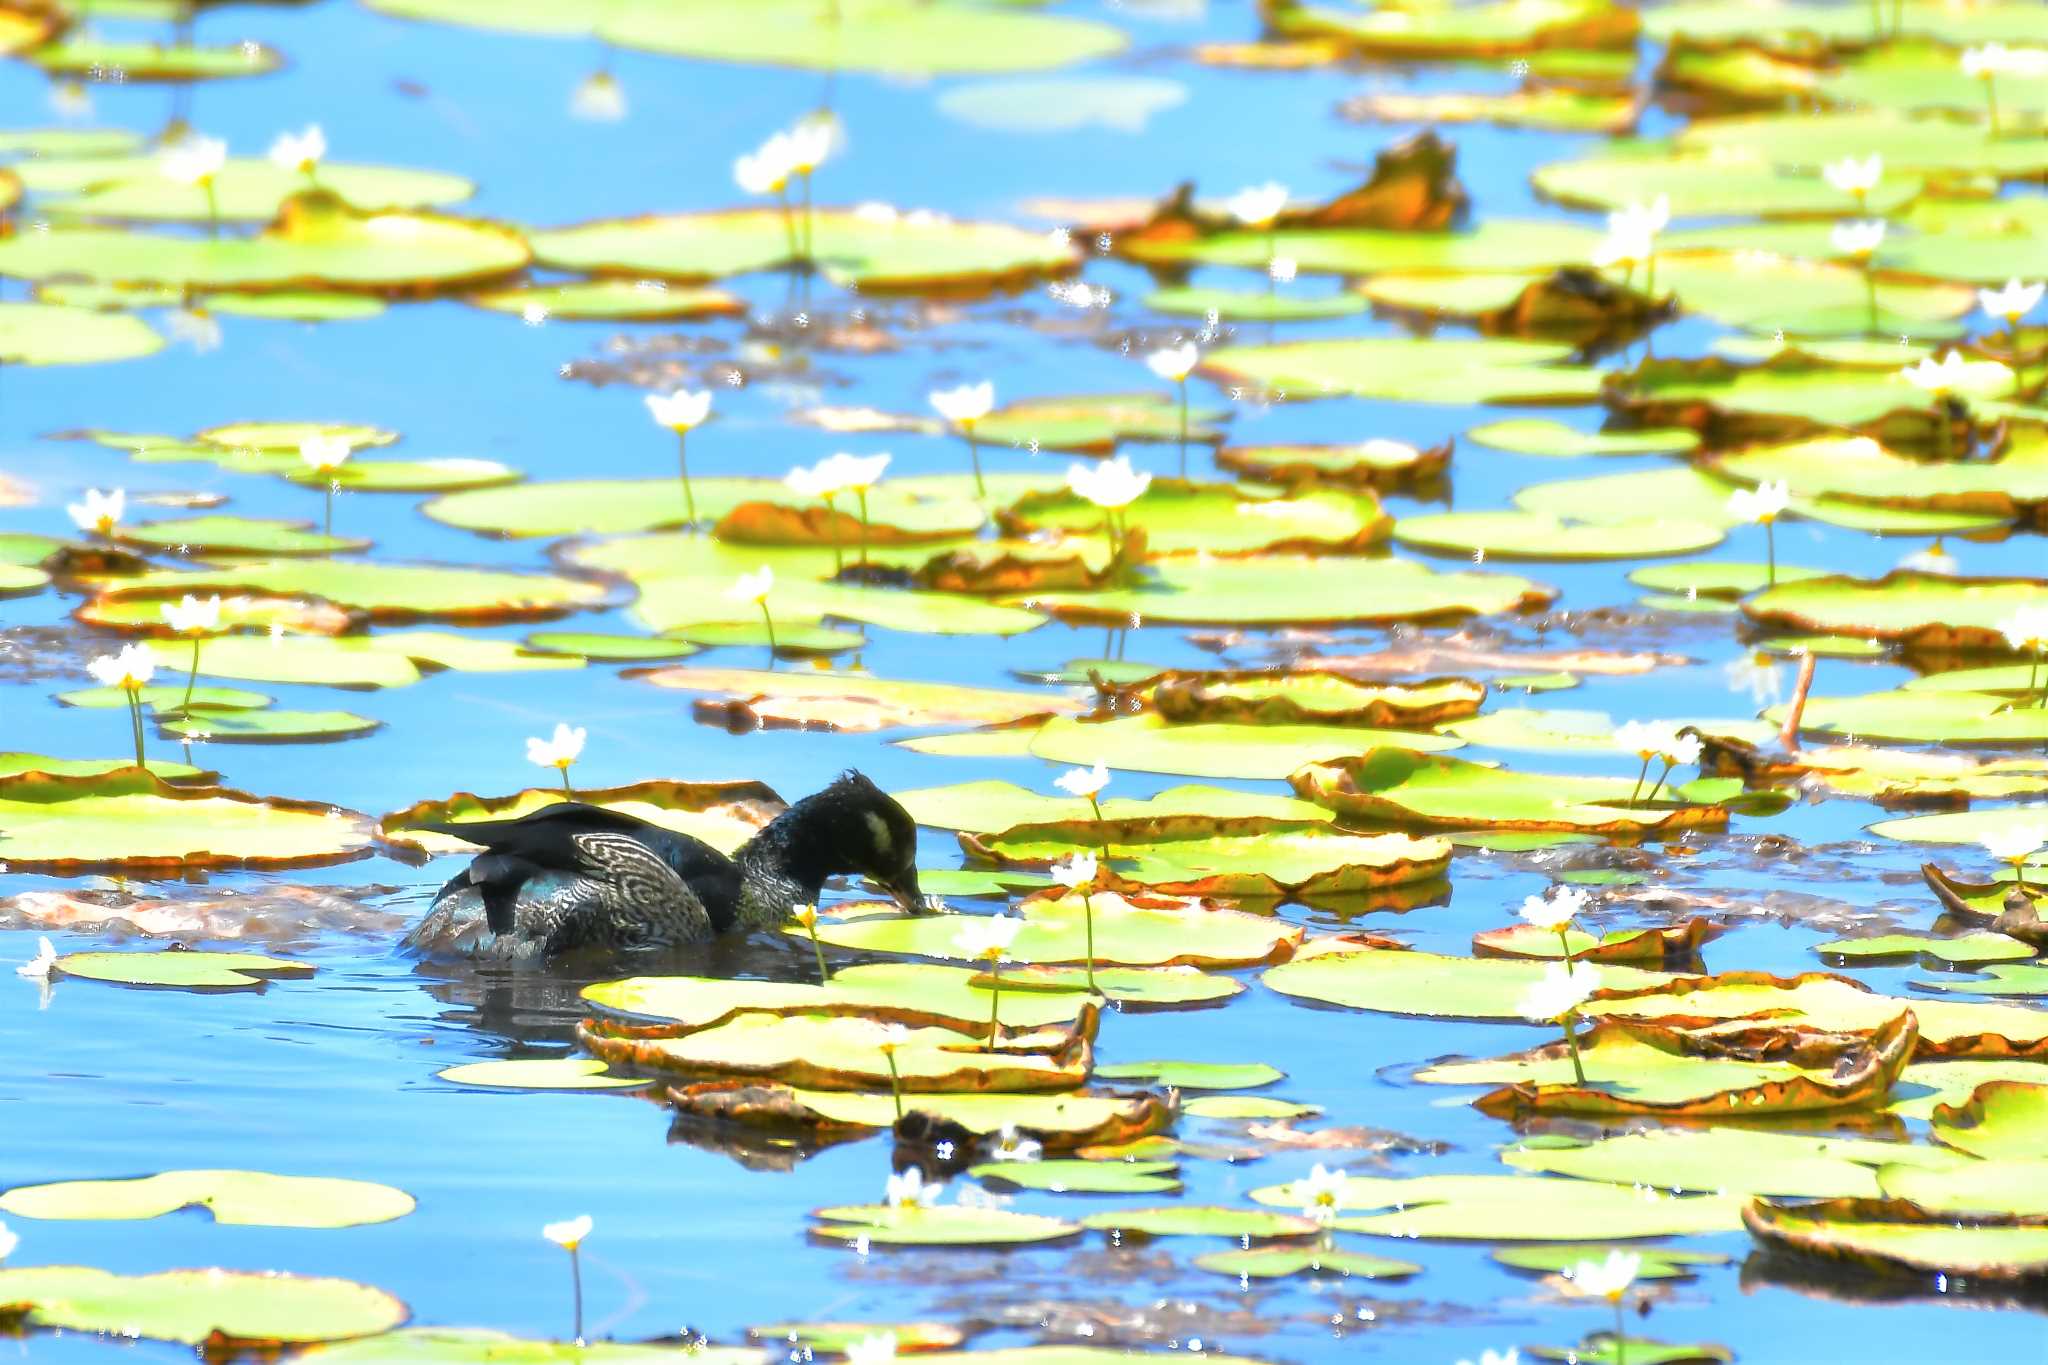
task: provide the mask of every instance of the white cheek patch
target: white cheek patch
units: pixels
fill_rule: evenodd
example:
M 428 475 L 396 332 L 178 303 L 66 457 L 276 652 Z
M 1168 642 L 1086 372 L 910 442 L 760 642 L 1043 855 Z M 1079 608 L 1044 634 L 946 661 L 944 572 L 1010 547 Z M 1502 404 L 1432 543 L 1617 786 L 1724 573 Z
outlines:
M 892 851 L 893 843 L 891 833 L 886 822 L 878 815 L 873 812 L 863 812 L 863 817 L 867 823 L 879 851 L 885 855 Z

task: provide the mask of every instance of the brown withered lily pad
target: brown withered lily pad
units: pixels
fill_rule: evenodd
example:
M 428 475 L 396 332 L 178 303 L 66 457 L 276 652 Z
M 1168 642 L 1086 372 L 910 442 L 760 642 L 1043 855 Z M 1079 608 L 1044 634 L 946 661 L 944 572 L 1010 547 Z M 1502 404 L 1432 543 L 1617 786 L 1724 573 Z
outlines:
M 1178 1111 L 1166 1098 L 1147 1092 L 1108 1094 L 1080 1092 L 1051 1094 L 919 1095 L 904 1098 L 907 1115 L 985 1135 L 1010 1126 L 1054 1151 L 1130 1142 L 1170 1127 Z M 668 1098 L 684 1114 L 767 1130 L 815 1130 L 823 1134 L 852 1134 L 895 1125 L 895 1109 L 891 1094 L 818 1091 L 785 1086 L 725 1081 L 671 1088 Z
M 963 725 L 1001 725 L 1081 710 L 1078 703 L 1053 692 L 1032 693 L 831 673 L 789 673 L 766 670 L 696 668 L 681 666 L 630 673 L 661 688 L 713 694 L 695 705 L 699 719 L 743 729 L 766 727 L 870 732 L 908 726 Z
M 1476 714 L 1488 694 L 1485 685 L 1461 678 L 1440 678 L 1398 683 L 1367 682 L 1340 673 L 1318 670 L 1300 670 L 1286 673 L 1168 673 L 1151 682 L 1149 689 L 1152 708 L 1174 722 L 1231 722 L 1249 724 L 1296 724 L 1357 725 L 1382 728 L 1425 728 Z
M 1524 923 L 1474 934 L 1473 945 L 1475 954 L 1562 960 L 1568 946 L 1574 961 L 1610 962 L 1659 966 L 1696 960 L 1703 945 L 1723 932 L 1723 926 L 1696 916 L 1675 924 L 1630 931 L 1622 930 L 1597 939 L 1578 930 L 1568 930 L 1562 944 L 1557 934 Z
M 1848 1198 L 1787 1206 L 1759 1199 L 1744 1209 L 1744 1222 L 1755 1237 L 1771 1248 L 1892 1273 L 1953 1275 L 1975 1281 L 2005 1282 L 2037 1279 L 2048 1274 L 2048 1215 L 1968 1216 L 1931 1212 L 1906 1199 Z
M 785 809 L 783 801 L 770 787 L 749 781 L 702 783 L 651 781 L 623 786 L 576 790 L 575 800 L 620 811 L 655 824 L 685 833 L 730 853 Z M 463 792 L 441 800 L 424 801 L 382 817 L 378 824 L 384 844 L 405 852 L 435 854 L 472 852 L 473 846 L 455 838 L 416 828 L 420 822 L 452 823 L 519 818 L 567 798 L 556 789 L 531 789 L 508 796 L 487 798 Z
M 1349 444 L 1228 446 L 1216 451 L 1216 464 L 1251 479 L 1284 486 L 1323 483 L 1363 486 L 1385 491 L 1430 487 L 1440 482 L 1448 469 L 1454 443 L 1447 441 L 1431 447 L 1419 447 L 1399 441 L 1376 439 Z

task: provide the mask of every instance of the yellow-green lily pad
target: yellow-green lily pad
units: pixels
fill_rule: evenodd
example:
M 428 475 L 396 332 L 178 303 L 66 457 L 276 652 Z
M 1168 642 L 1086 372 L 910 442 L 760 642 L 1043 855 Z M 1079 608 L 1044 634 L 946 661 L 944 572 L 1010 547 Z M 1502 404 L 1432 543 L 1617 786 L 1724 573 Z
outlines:
M 77 1180 L 49 1184 L 17 1186 L 0 1195 L 0 1211 L 27 1218 L 63 1220 L 144 1220 L 190 1207 L 206 1208 L 215 1223 L 300 1228 L 338 1228 L 388 1222 L 412 1213 L 416 1203 L 410 1194 L 386 1185 L 351 1179 L 280 1175 L 244 1170 L 178 1170 L 136 1179 Z
M 217 1269 L 181 1270 L 131 1276 L 80 1266 L 42 1266 L 0 1270 L 0 1302 L 20 1306 L 23 1321 L 29 1326 L 174 1341 L 197 1346 L 210 1340 L 266 1347 L 365 1336 L 398 1326 L 409 1314 L 404 1304 L 384 1291 L 349 1280 Z

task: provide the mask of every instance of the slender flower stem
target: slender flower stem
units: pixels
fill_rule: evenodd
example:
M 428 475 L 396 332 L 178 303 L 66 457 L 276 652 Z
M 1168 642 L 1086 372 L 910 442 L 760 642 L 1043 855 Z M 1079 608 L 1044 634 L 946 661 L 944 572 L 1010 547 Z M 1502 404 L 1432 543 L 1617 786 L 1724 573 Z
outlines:
M 1001 956 L 992 955 L 988 960 L 990 973 L 992 978 L 991 995 L 990 1031 L 986 1049 L 991 1052 L 995 1050 L 1000 1031 L 999 1018 Z
M 978 439 L 972 422 L 965 422 L 960 425 L 970 447 L 970 456 L 976 485 L 977 497 L 986 498 L 986 491 L 978 453 Z
M 1941 460 L 1948 461 L 1953 457 L 1953 432 L 1951 419 L 1945 395 L 1937 395 L 1934 404 L 1934 411 L 1940 435 L 1939 446 Z
M 808 267 L 813 263 L 814 239 L 814 220 L 812 204 L 812 173 L 807 170 L 802 173 L 802 186 L 803 240 L 802 261 Z
M 679 469 L 685 499 L 686 525 L 693 528 L 697 523 L 697 514 L 695 508 L 693 491 L 687 464 L 687 430 L 677 429 Z
M 568 766 L 564 764 L 558 766 L 565 794 L 570 800 L 574 800 L 575 794 L 569 778 Z
M 895 1118 L 899 1124 L 904 1116 L 900 1075 L 893 1047 L 884 1049 L 884 1054 L 890 1071 Z
M 1090 803 L 1094 821 L 1100 826 L 1104 821 L 1099 801 L 1098 794 L 1091 792 L 1088 797 Z M 1109 857 L 1109 844 L 1105 834 L 1099 846 L 1105 864 Z
M 328 537 L 332 537 L 332 510 L 335 481 L 330 474 L 326 479 L 323 488 L 324 503 L 323 526 L 323 534 Z
M 870 531 L 870 520 L 867 489 L 863 487 L 856 490 L 860 511 L 860 528 L 858 554 L 858 563 L 864 578 L 868 563 L 868 551 Z
M 768 639 L 769 661 L 771 668 L 775 661 L 777 650 L 776 638 L 772 619 L 765 598 L 759 602 Z
M 2000 134 L 1998 106 L 1994 78 L 1987 76 L 1984 82 L 1986 91 L 1989 114 L 1989 136 L 1996 139 Z
M 1627 804 L 1632 809 L 1635 805 L 1643 783 L 1647 776 L 1648 768 L 1652 757 L 1646 754 L 1642 758 L 1642 764 Z
M 1187 379 L 1184 375 L 1178 382 L 1179 390 L 1179 475 L 1184 480 L 1188 475 L 1187 457 L 1188 451 L 1189 413 L 1188 404 Z
M 136 766 L 140 768 L 146 767 L 144 752 L 144 731 L 139 694 L 139 688 L 127 688 L 135 755 Z
M 1562 1027 L 1565 1041 L 1568 1047 L 1577 1083 L 1582 1087 L 1588 1083 L 1583 1067 L 1579 1045 L 1575 1031 L 1575 1012 L 1569 1011 L 1559 1021 Z
M 1774 519 L 1767 519 L 1764 523 L 1767 541 L 1767 587 L 1775 587 L 1775 558 Z
M 2030 663 L 2030 689 L 2036 694 L 2036 708 L 2048 708 L 2048 689 L 2044 689 L 2036 680 L 2043 656 L 2041 648 L 2037 645 L 2032 652 Z
M 2016 887 L 2023 889 L 2026 885 L 2024 878 L 2024 864 L 2026 860 L 2026 854 L 2019 858 L 2012 860 Z
M 584 1342 L 583 1313 L 583 1296 L 580 1269 L 580 1248 L 572 1246 L 568 1249 L 571 1262 L 574 1303 L 574 1342 L 580 1347 Z
M 817 930 L 815 916 L 807 925 L 819 974 L 819 983 L 822 987 L 827 984 L 829 974 Z M 893 1077 L 895 1066 L 893 1051 L 888 1054 Z M 901 1117 L 900 1097 L 898 1103 L 898 1117 Z
M 1084 907 L 1084 922 L 1086 934 L 1086 975 L 1088 988 L 1091 993 L 1100 994 L 1095 977 L 1095 965 L 1096 959 L 1092 911 L 1092 898 L 1089 892 L 1083 887 L 1082 892 Z
M 1878 332 L 1878 310 L 1874 272 L 1870 261 L 1866 259 L 1863 264 L 1863 272 L 1866 290 L 1867 332 L 1874 337 Z
M 1669 756 L 1661 756 L 1665 765 L 1657 781 L 1645 799 L 1646 804 L 1655 801 L 1664 784 L 1668 779 L 1675 767 Z
M 220 222 L 216 191 L 213 178 L 209 176 L 203 182 L 209 213 L 209 238 L 219 238 Z
M 180 715 L 189 716 L 200 659 L 200 653 L 203 636 L 195 634 L 193 638 L 193 650 L 188 682 L 180 708 Z
M 1564 961 L 1568 970 L 1574 960 L 1575 955 L 1568 944 L 1568 924 L 1559 926 L 1557 933 L 1563 953 Z
M 1613 1302 L 1616 1324 L 1614 1343 L 1614 1357 L 1615 1365 L 1626 1365 L 1626 1338 L 1623 1295 L 1617 1295 Z
M 835 563 L 835 576 L 844 570 L 842 547 L 836 536 L 837 514 L 835 500 L 836 494 L 826 494 L 823 499 L 828 510 L 828 525 L 832 528 L 831 541 Z
M 1645 265 L 1646 271 L 1646 283 L 1644 293 L 1646 298 L 1654 300 L 1656 265 L 1656 254 L 1652 250 L 1647 257 Z
M 777 193 L 791 263 L 793 267 L 802 260 L 795 219 L 785 183 L 777 188 Z

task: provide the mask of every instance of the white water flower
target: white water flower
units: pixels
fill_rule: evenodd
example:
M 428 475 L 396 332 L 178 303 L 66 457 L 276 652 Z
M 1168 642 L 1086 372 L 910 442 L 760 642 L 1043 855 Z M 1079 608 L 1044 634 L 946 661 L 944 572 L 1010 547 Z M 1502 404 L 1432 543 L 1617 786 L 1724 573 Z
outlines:
M 1896 565 L 1898 569 L 1932 575 L 1953 576 L 1961 573 L 1960 561 L 1942 546 L 1939 540 L 1925 549 L 1913 552 L 1901 558 Z
M 768 597 L 774 586 L 774 574 L 771 566 L 764 565 L 756 571 L 742 574 L 728 592 L 728 597 L 759 605 Z
M 1519 1365 L 1520 1359 L 1518 1349 L 1511 1347 L 1503 1352 L 1496 1352 L 1490 1349 L 1483 1350 L 1477 1365 Z M 1473 1361 L 1463 1360 L 1457 1365 L 1474 1365 Z
M 870 488 L 881 478 L 893 456 L 887 453 L 863 457 L 840 451 L 823 462 L 832 466 L 834 475 L 842 489 L 859 492 Z
M 1859 202 L 1882 180 L 1883 166 L 1881 155 L 1873 153 L 1866 158 L 1846 157 L 1839 161 L 1826 164 L 1822 171 L 1823 177 L 1831 187 L 1856 197 Z
M 1772 522 L 1789 507 L 1789 488 L 1786 480 L 1765 481 L 1752 489 L 1736 489 L 1730 494 L 1727 504 L 1730 514 L 1744 521 L 1767 524 Z
M 193 134 L 165 147 L 158 155 L 158 169 L 163 178 L 185 185 L 202 186 L 210 185 L 226 164 L 226 143 L 220 139 Z
M 835 462 L 839 459 L 837 455 L 820 460 L 816 465 L 795 467 L 784 477 L 785 486 L 801 496 L 828 500 L 845 490 L 841 469 Z
M 1582 1261 L 1562 1273 L 1572 1294 L 1588 1297 L 1603 1298 L 1617 1303 L 1640 1274 L 1643 1258 L 1638 1254 L 1613 1250 L 1601 1261 Z
M 302 132 L 295 134 L 288 132 L 279 134 L 268 151 L 268 158 L 272 164 L 287 171 L 311 176 L 327 153 L 328 145 L 322 127 L 317 123 L 308 125 Z
M 39 980 L 48 980 L 56 963 L 57 955 L 51 942 L 45 935 L 38 939 L 37 955 L 16 968 L 17 976 Z M 0 1246 L 0 1260 L 4 1260 L 8 1247 Z M 4 1232 L 4 1225 L 0 1225 L 0 1232 Z
M 1860 260 L 1869 260 L 1884 242 L 1887 232 L 1887 223 L 1881 219 L 1840 222 L 1830 229 L 1830 242 L 1838 253 Z
M 19 1236 L 8 1229 L 4 1223 L 0 1223 L 0 1262 L 4 1262 L 17 1248 L 19 1244 Z
M 1978 299 L 1983 310 L 1987 315 L 1999 318 L 2012 325 L 2038 305 L 2048 287 L 2042 283 L 2023 285 L 2016 279 L 2011 279 L 2001 290 L 1978 289 Z
M 1054 785 L 1073 796 L 1088 798 L 1099 794 L 1110 782 L 1110 773 L 1103 761 L 1097 760 L 1091 768 L 1074 767 L 1069 769 L 1054 780 Z
M 898 1344 L 895 1333 L 882 1333 L 869 1335 L 847 1343 L 844 1354 L 846 1365 L 889 1365 L 897 1358 Z
M 890 1209 L 929 1208 L 937 1205 L 944 1191 L 944 1182 L 927 1181 L 919 1168 L 912 1166 L 898 1174 L 890 1174 L 885 1185 L 885 1202 Z
M 198 307 L 186 307 L 172 310 L 166 318 L 169 333 L 174 341 L 187 345 L 197 354 L 207 354 L 221 347 L 224 335 L 221 325 L 208 310 Z
M 955 936 L 954 945 L 969 959 L 997 959 L 1006 954 L 1026 924 L 1021 917 L 999 914 L 994 916 L 968 918 Z
M 1674 766 L 1690 766 L 1700 762 L 1704 749 L 1703 742 L 1698 735 L 1674 734 L 1671 743 L 1661 756 Z
M 2012 53 L 2003 43 L 1991 42 L 1980 46 L 1965 49 L 1960 59 L 1961 68 L 1967 76 L 1980 79 L 1989 79 L 2012 69 Z
M 1022 1135 L 1014 1125 L 1005 1124 L 998 1132 L 990 1150 L 991 1159 L 1000 1161 L 1027 1162 L 1041 1160 L 1043 1153 L 1043 1145 L 1036 1140 Z
M 1298 272 L 1298 262 L 1291 257 L 1275 256 L 1268 264 L 1268 275 L 1274 282 L 1283 284 L 1291 283 L 1296 279 Z
M 1586 893 L 1576 888 L 1559 885 L 1551 887 L 1544 896 L 1527 896 L 1519 912 L 1520 918 L 1539 929 L 1554 933 L 1565 929 L 1576 916 L 1584 911 L 1589 899 Z
M 110 535 L 121 519 L 125 510 L 125 492 L 117 487 L 109 492 L 92 489 L 86 490 L 80 503 L 68 505 L 66 511 L 73 522 L 81 531 L 94 532 L 104 536 Z
M 1347 1186 L 1346 1172 L 1342 1169 L 1331 1169 L 1317 1163 L 1306 1178 L 1296 1183 L 1296 1190 L 1301 1199 L 1303 1216 L 1324 1227 L 1331 1227 L 1341 1210 Z
M 2014 650 L 2040 651 L 2048 648 L 2048 606 L 2020 607 L 1998 623 L 1997 627 Z
M 813 172 L 840 148 L 843 130 L 836 116 L 828 112 L 821 111 L 801 118 L 788 132 L 788 153 L 792 169 L 801 175 Z
M 2006 862 L 2017 864 L 2024 861 L 2048 843 L 2047 832 L 2039 825 L 2031 827 L 2020 827 L 1994 831 L 1981 836 L 1980 843 L 1994 857 Z
M 1660 723 L 1637 721 L 1629 721 L 1616 728 L 1613 743 L 1617 749 L 1647 759 L 1663 754 L 1676 737 L 1671 727 Z
M 1530 985 L 1517 1002 L 1516 1012 L 1527 1019 L 1557 1023 L 1579 1008 L 1599 988 L 1592 970 L 1577 970 L 1567 964 L 1550 963 L 1542 978 Z
M 529 737 L 526 742 L 528 760 L 537 765 L 565 770 L 578 759 L 585 746 L 588 731 L 583 727 L 571 727 L 565 723 L 558 723 L 550 738 Z
M 2014 374 L 2008 367 L 1996 361 L 1968 361 L 1956 350 L 1950 349 L 1938 362 L 1924 356 L 1917 364 L 1900 370 L 1901 377 L 1937 399 L 1958 392 L 1993 393 L 2001 391 L 2010 384 Z
M 778 132 L 765 141 L 755 152 L 738 157 L 733 164 L 733 176 L 737 185 L 748 194 L 763 195 L 779 193 L 785 188 L 795 169 L 788 134 Z
M 568 107 L 571 116 L 582 121 L 611 123 L 620 122 L 627 116 L 629 105 L 622 85 L 610 72 L 598 71 L 588 76 L 575 87 L 571 94 Z
M 180 634 L 206 634 L 218 630 L 221 619 L 221 599 L 217 593 L 203 600 L 187 593 L 179 603 L 164 602 L 160 604 L 160 613 L 172 630 Z
M 1054 882 L 1070 890 L 1092 884 L 1098 873 L 1099 861 L 1093 853 L 1077 852 L 1065 859 L 1055 862 L 1049 867 L 1048 872 Z
M 1654 239 L 1670 222 L 1670 206 L 1668 196 L 1661 195 L 1648 204 L 1633 202 L 1622 209 L 1608 214 L 1608 234 L 1594 252 L 1593 263 L 1602 268 L 1618 264 L 1633 266 L 1648 261 L 1654 253 Z
M 1178 346 L 1165 348 L 1148 354 L 1145 358 L 1145 364 L 1160 378 L 1173 382 L 1183 381 L 1192 372 L 1199 360 L 1199 350 L 1192 341 Z
M 1070 465 L 1066 479 L 1069 489 L 1090 503 L 1106 509 L 1115 509 L 1127 506 L 1145 492 L 1152 480 L 1150 474 L 1136 471 L 1126 457 L 1118 456 L 1091 466 L 1078 462 Z
M 970 428 L 994 409 L 994 385 L 989 380 L 975 384 L 966 384 L 950 389 L 931 392 L 928 396 L 929 404 L 946 420 L 962 428 Z
M 1724 666 L 1723 675 L 1729 690 L 1747 694 L 1755 706 L 1760 709 L 1776 704 L 1782 697 L 1782 669 L 1771 656 L 1761 652 L 1750 652 L 1742 655 Z
M 707 419 L 712 406 L 713 396 L 711 390 L 697 391 L 678 390 L 667 395 L 645 394 L 644 401 L 651 417 L 657 424 L 679 433 L 685 433 L 703 424 Z
M 594 1220 L 588 1215 L 582 1215 L 573 1219 L 543 1225 L 542 1234 L 546 1239 L 569 1251 L 576 1251 L 592 1230 Z
M 1289 193 L 1286 187 L 1275 181 L 1246 188 L 1231 197 L 1227 203 L 1228 212 L 1240 222 L 1252 228 L 1263 228 L 1272 225 L 1287 202 Z
M 299 458 L 306 467 L 318 473 L 331 475 L 350 459 L 352 452 L 351 444 L 346 438 L 328 433 L 314 433 L 301 440 L 298 447 Z
M 154 673 L 156 664 L 154 655 L 145 644 L 135 643 L 124 646 L 117 654 L 97 656 L 87 664 L 87 672 L 103 686 L 124 688 L 136 692 L 148 684 Z

